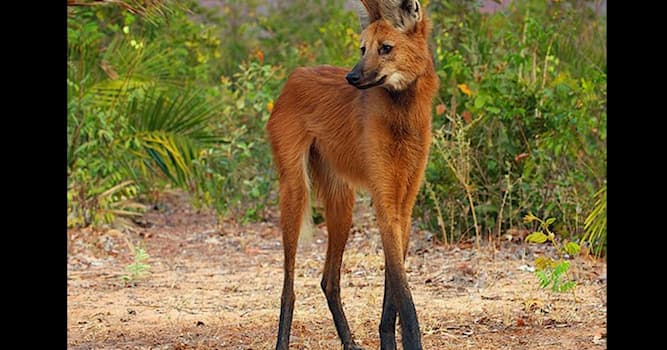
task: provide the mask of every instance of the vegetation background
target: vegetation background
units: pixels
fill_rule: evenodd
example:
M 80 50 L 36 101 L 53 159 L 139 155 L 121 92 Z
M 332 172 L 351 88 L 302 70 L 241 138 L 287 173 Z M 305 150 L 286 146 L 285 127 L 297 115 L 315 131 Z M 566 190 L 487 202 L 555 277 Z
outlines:
M 326 64 L 352 67 L 358 58 L 359 25 L 352 1 L 274 0 L 96 1 L 68 0 L 67 17 L 68 228 L 126 225 L 139 219 L 148 207 L 159 206 L 161 193 L 174 187 L 188 192 L 195 206 L 216 209 L 220 218 L 245 222 L 266 220 L 267 208 L 275 208 L 277 182 L 263 128 L 288 73 L 296 66 Z M 606 253 L 607 128 L 606 97 L 606 1 L 560 0 L 473 1 L 469 0 L 422 0 L 433 23 L 432 49 L 441 87 L 435 102 L 433 142 L 425 181 L 415 209 L 415 223 L 445 242 L 501 236 L 517 230 L 539 230 L 538 221 L 522 220 L 528 213 L 541 218 L 554 218 L 552 230 L 565 239 L 579 242 L 597 254 Z

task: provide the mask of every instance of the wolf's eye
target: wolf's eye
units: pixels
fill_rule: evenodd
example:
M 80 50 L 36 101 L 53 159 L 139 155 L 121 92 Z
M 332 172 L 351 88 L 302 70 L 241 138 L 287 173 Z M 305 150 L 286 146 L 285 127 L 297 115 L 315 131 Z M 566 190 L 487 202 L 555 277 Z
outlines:
M 362 57 L 365 53 L 366 49 L 365 47 L 361 47 L 360 49 Z
M 391 51 L 393 47 L 389 45 L 385 44 L 382 44 L 379 49 L 379 54 L 381 55 L 385 55 L 391 52 Z

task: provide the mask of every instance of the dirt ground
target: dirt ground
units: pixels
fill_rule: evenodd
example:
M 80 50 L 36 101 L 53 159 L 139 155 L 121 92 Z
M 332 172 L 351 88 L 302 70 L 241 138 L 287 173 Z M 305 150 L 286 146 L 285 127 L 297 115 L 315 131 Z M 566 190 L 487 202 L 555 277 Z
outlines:
M 266 223 L 240 225 L 228 222 L 218 223 L 215 215 L 192 210 L 182 195 L 168 198 L 144 218 L 142 225 L 130 229 L 97 231 L 85 230 L 71 231 L 68 255 L 68 349 L 274 349 L 277 330 L 282 279 L 282 249 L 276 215 Z M 430 238 L 428 232 L 414 231 L 407 260 L 408 275 L 417 311 L 425 349 L 606 349 L 607 286 L 605 262 L 581 255 L 571 262 L 578 283 L 575 293 L 555 293 L 538 288 L 536 277 L 527 268 L 537 254 L 554 254 L 548 247 L 508 241 L 485 242 L 480 249 L 469 243 L 446 246 Z M 383 293 L 383 253 L 377 228 L 369 212 L 367 200 L 361 199 L 357 206 L 355 225 L 344 256 L 341 284 L 344 308 L 357 343 L 368 349 L 379 349 L 378 327 Z M 291 349 L 341 349 L 325 298 L 319 286 L 326 247 L 326 228 L 319 225 L 311 242 L 302 242 L 298 250 L 295 288 L 297 297 L 292 328 Z M 149 274 L 129 285 L 122 278 L 133 258 L 130 244 L 144 247 L 148 255 Z

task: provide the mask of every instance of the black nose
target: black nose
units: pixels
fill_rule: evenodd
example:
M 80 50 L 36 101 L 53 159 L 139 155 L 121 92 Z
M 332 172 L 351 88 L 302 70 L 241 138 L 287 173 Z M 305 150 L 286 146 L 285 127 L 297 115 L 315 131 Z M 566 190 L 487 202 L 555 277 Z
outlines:
M 358 84 L 358 83 L 361 78 L 359 74 L 354 72 L 351 72 L 346 75 L 346 80 L 347 80 L 349 84 L 355 85 Z

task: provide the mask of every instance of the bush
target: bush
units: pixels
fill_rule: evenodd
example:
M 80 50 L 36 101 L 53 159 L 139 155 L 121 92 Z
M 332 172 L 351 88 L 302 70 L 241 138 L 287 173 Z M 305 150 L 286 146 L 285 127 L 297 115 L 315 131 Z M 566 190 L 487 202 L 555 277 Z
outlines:
M 263 218 L 263 210 L 273 197 L 270 196 L 275 178 L 270 149 L 264 137 L 264 126 L 268 120 L 278 88 L 284 79 L 285 73 L 283 69 L 255 61 L 239 65 L 238 70 L 231 78 L 223 77 L 221 87 L 222 102 L 221 117 L 217 122 L 217 128 L 225 133 L 227 142 L 208 149 L 204 153 L 198 164 L 202 169 L 200 180 L 202 184 L 201 204 L 212 205 L 221 212 L 229 212 L 242 221 L 252 220 L 256 221 Z
M 515 226 L 523 215 L 531 211 L 539 216 L 558 218 L 557 230 L 578 238 L 583 234 L 584 218 L 593 208 L 592 195 L 606 183 L 606 81 L 605 42 L 604 18 L 593 15 L 588 2 L 548 2 L 532 1 L 514 1 L 505 10 L 492 14 L 481 14 L 468 1 L 430 1 L 434 24 L 435 57 L 442 88 L 434 118 L 434 142 L 426 178 L 429 185 L 421 193 L 417 208 L 427 227 L 447 235 L 443 239 L 456 240 L 475 232 L 498 234 L 504 229 Z M 437 206 L 441 208 L 441 215 L 433 208 Z M 448 223 L 444 228 L 437 220 Z
M 226 25 L 207 24 L 206 11 L 191 2 L 188 13 L 203 16 L 198 24 L 178 3 L 158 2 L 159 11 L 130 14 L 123 5 L 69 8 L 68 29 L 68 222 L 69 227 L 109 224 L 124 216 L 140 216 L 143 207 L 139 202 L 150 201 L 166 187 L 179 187 L 191 193 L 194 204 L 211 206 L 223 213 L 230 212 L 241 218 L 259 220 L 270 193 L 273 177 L 268 148 L 263 139 L 263 126 L 268 118 L 273 99 L 284 78 L 283 69 L 265 64 L 249 53 L 249 62 L 235 63 L 235 70 L 229 75 L 221 74 L 226 66 L 219 47 L 221 42 L 215 33 L 226 30 Z
M 68 8 L 68 227 L 110 223 L 118 216 L 139 215 L 143 206 L 136 201 L 143 195 L 152 193 L 169 184 L 192 190 L 200 187 L 195 180 L 198 170 L 195 165 L 204 147 L 216 147 L 223 139 L 214 122 L 220 114 L 216 98 L 219 94 L 213 87 L 203 89 L 196 83 L 209 78 L 208 65 L 193 58 L 201 51 L 201 45 L 187 45 L 188 42 L 199 42 L 198 37 L 192 38 L 192 29 L 196 26 L 181 12 L 165 7 L 164 3 L 156 2 L 153 8 L 138 14 L 129 13 L 122 5 L 80 7 Z M 170 16 L 171 24 L 167 26 L 165 16 Z

